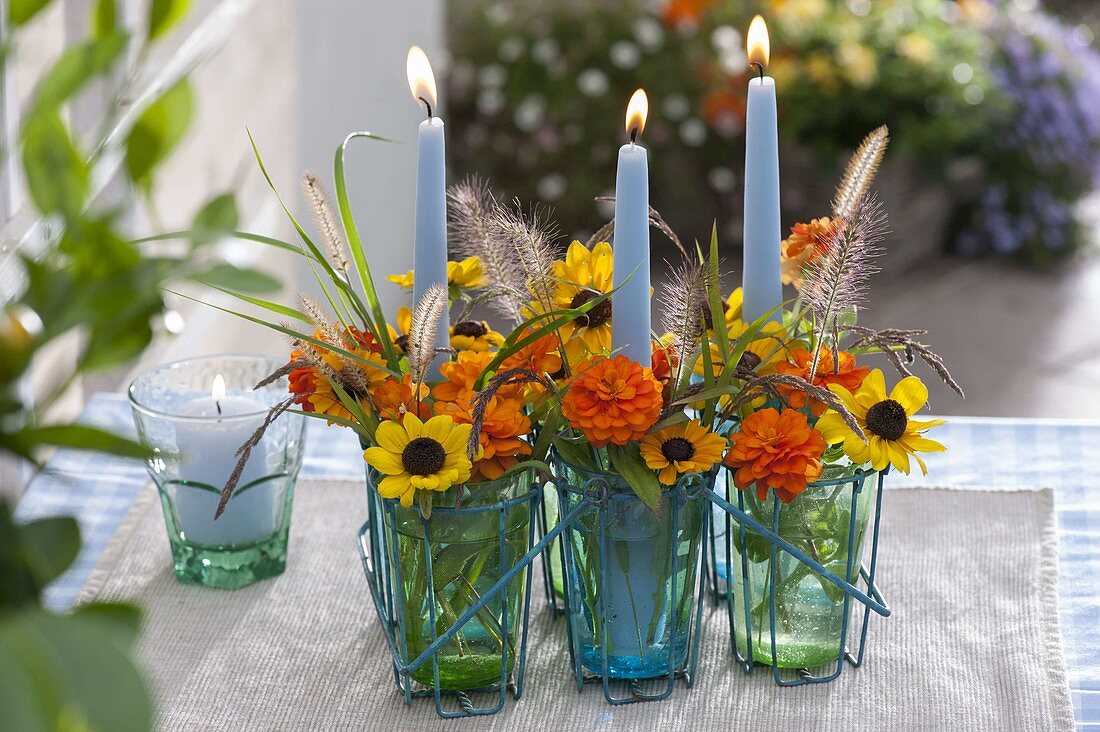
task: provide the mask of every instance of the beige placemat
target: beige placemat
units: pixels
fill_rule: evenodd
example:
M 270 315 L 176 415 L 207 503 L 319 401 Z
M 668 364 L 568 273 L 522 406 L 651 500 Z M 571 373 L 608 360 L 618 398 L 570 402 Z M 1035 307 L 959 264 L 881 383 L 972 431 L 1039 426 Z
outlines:
M 578 694 L 572 681 L 562 622 L 549 619 L 536 574 L 524 698 L 492 717 L 452 721 L 437 719 L 430 699 L 406 706 L 394 690 L 390 661 L 355 550 L 357 530 L 366 515 L 362 483 L 302 480 L 296 493 L 288 570 L 283 576 L 232 592 L 183 585 L 174 581 L 162 516 L 151 486 L 143 493 L 105 553 L 81 598 L 139 601 L 147 610 L 138 653 L 154 688 L 160 730 L 524 729 L 599 730 L 1072 730 L 1074 726 L 1057 612 L 1057 547 L 1051 491 L 889 490 L 884 497 L 880 566 L 881 587 L 895 613 L 890 619 L 873 618 L 866 664 L 831 684 L 779 689 L 764 671 L 747 678 L 730 660 L 727 617 L 708 602 L 699 677 L 693 690 L 679 686 L 668 701 L 611 707 L 595 685 Z

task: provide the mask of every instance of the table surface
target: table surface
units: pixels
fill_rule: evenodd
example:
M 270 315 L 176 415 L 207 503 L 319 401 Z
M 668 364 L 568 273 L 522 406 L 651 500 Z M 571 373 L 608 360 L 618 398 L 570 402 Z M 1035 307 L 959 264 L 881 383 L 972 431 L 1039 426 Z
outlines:
M 887 483 L 889 487 L 928 485 L 958 488 L 1012 489 L 1048 487 L 1054 489 L 1059 531 L 1061 624 L 1074 710 L 1079 729 L 1100 729 L 1100 473 L 1091 462 L 1100 451 L 1100 422 L 954 417 L 934 435 L 948 446 L 948 453 L 928 456 L 930 476 L 892 474 Z M 52 515 L 74 515 L 80 523 L 85 543 L 73 567 L 46 590 L 45 604 L 58 611 L 71 606 L 93 567 L 148 478 L 142 462 L 63 449 L 58 451 L 26 491 L 17 508 L 15 517 L 24 521 Z M 310 420 L 302 476 L 359 479 L 363 470 L 358 440 L 349 430 L 328 427 L 319 420 Z M 90 402 L 84 416 L 86 422 L 133 435 L 133 426 L 125 397 L 99 393 Z

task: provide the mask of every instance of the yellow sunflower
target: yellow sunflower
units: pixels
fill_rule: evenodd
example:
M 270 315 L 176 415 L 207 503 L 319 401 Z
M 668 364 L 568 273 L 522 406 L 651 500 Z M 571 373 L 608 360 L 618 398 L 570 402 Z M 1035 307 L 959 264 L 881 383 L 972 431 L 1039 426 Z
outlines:
M 453 290 L 472 289 L 482 287 L 486 284 L 480 259 L 474 255 L 460 261 L 448 260 L 447 265 L 447 271 L 448 287 Z M 414 285 L 414 272 L 411 268 L 404 274 L 394 274 L 387 277 L 388 281 L 392 282 L 405 289 L 412 289 Z
M 855 418 L 867 437 L 867 443 L 860 439 L 835 411 L 830 410 L 819 419 L 816 426 L 829 444 L 843 444 L 844 454 L 854 462 L 860 464 L 870 462 L 874 470 L 882 470 L 890 463 L 902 473 L 909 474 L 911 455 L 916 461 L 924 474 L 928 474 L 926 465 L 916 452 L 946 452 L 945 445 L 922 436 L 925 430 L 946 423 L 942 419 L 919 421 L 911 418 L 927 403 L 928 389 L 917 376 L 908 376 L 899 381 L 887 396 L 884 375 L 877 369 L 868 374 L 854 395 L 840 384 L 829 384 L 828 388 L 836 394 Z
M 555 261 L 552 274 L 554 279 L 551 296 L 554 309 L 578 308 L 613 289 L 613 252 L 610 244 L 602 241 L 589 250 L 577 240 L 570 244 L 564 260 Z M 566 356 L 570 364 L 576 365 L 593 355 L 604 355 L 610 352 L 612 302 L 608 298 L 584 314 L 564 325 L 558 332 L 566 347 Z M 532 315 L 542 311 L 543 307 L 537 302 L 531 305 Z
M 783 340 L 786 331 L 779 324 L 769 321 L 762 326 L 747 344 L 738 364 L 739 370 L 754 371 L 758 374 L 766 374 L 775 371 L 775 364 L 786 359 L 788 352 Z M 746 335 L 750 326 L 738 318 L 727 322 L 728 335 L 731 348 L 740 346 L 739 341 Z M 711 356 L 715 376 L 720 375 L 726 366 L 721 360 L 717 344 L 711 338 Z M 704 363 L 701 357 L 696 360 L 693 371 L 698 376 L 704 376 Z
M 450 346 L 457 351 L 472 351 L 481 352 L 498 349 L 503 343 L 505 338 L 502 334 L 493 330 L 486 321 L 474 321 L 470 320 L 457 323 L 450 328 Z
M 400 353 L 404 354 L 408 341 L 408 333 L 411 326 L 412 314 L 411 309 L 405 306 L 401 306 L 398 310 L 396 316 L 397 329 L 391 325 L 387 324 L 391 342 L 396 346 Z
M 364 460 L 384 475 L 378 486 L 379 495 L 385 498 L 399 498 L 403 506 L 412 506 L 416 490 L 443 491 L 470 479 L 472 464 L 467 455 L 467 445 L 472 425 L 457 425 L 450 416 L 440 415 L 423 422 L 411 412 L 407 412 L 401 422 L 389 420 L 380 423 L 375 434 L 376 445 L 364 451 Z
M 732 291 L 723 303 L 723 307 L 725 315 L 725 320 L 727 327 L 731 327 L 735 322 L 742 320 L 743 289 L 739 287 Z
M 682 474 L 705 472 L 721 460 L 728 443 L 725 438 L 692 421 L 688 421 L 659 431 L 643 438 L 640 445 L 641 455 L 649 468 L 659 471 L 658 478 L 663 485 L 674 485 Z

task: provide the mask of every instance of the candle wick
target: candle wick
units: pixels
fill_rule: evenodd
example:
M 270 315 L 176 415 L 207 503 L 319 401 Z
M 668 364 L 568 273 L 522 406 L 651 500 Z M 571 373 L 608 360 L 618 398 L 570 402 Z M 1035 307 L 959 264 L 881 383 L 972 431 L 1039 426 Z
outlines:
M 425 105 L 427 113 L 427 117 L 430 121 L 433 116 L 431 103 L 424 97 L 420 95 L 419 100 Z
M 638 134 L 638 126 L 632 126 L 630 133 L 630 142 L 632 147 L 634 146 L 637 140 Z
M 222 409 L 219 401 L 216 400 L 215 403 L 217 412 L 219 416 L 222 415 Z
M 763 64 L 757 61 L 750 62 L 750 66 L 757 70 L 759 75 L 759 79 L 763 80 L 765 73 Z

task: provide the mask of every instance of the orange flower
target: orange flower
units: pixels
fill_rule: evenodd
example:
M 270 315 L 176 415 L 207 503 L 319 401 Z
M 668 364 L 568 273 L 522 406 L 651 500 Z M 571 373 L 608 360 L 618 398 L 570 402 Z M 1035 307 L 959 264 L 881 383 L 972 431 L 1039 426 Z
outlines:
M 391 377 L 376 386 L 371 392 L 371 396 L 380 418 L 401 422 L 405 413 L 410 412 L 415 414 L 422 420 L 427 420 L 430 415 L 429 405 L 425 401 L 429 394 L 429 388 L 423 384 L 419 384 L 419 399 L 414 394 L 414 386 L 411 382 L 411 375 L 405 374 L 400 382 Z
M 672 381 L 678 368 L 680 359 L 674 346 L 661 346 L 659 342 L 654 341 L 652 355 L 652 372 L 655 379 L 662 385 L 662 399 L 668 402 L 673 386 Z
M 527 369 L 541 376 L 546 375 L 557 375 L 561 371 L 563 364 L 558 348 L 559 344 L 558 338 L 553 334 L 549 334 L 538 339 L 506 358 L 501 365 L 500 372 L 518 368 Z M 545 389 L 539 384 L 534 383 L 524 385 L 525 390 L 529 395 L 540 393 Z M 523 337 L 529 334 L 525 332 Z
M 804 267 L 828 251 L 829 239 L 841 219 L 820 218 L 812 219 L 808 224 L 798 223 L 791 227 L 791 235 L 781 243 L 782 271 L 781 277 L 784 284 L 793 284 L 800 289 L 802 283 Z
M 531 426 L 529 418 L 521 412 L 522 406 L 520 402 L 495 396 L 489 400 L 482 423 L 479 439 L 482 452 L 481 457 L 473 463 L 473 480 L 492 480 L 500 477 L 505 471 L 519 463 L 519 456 L 531 454 L 531 446 L 521 438 L 530 434 Z M 456 424 L 474 424 L 473 403 L 477 393 L 467 389 L 453 401 L 435 403 L 435 414 L 451 416 Z
M 723 130 L 737 130 L 744 124 L 746 110 L 744 94 L 738 95 L 728 88 L 710 90 L 703 97 L 700 103 L 703 118 L 713 127 Z
M 694 27 L 698 25 L 705 11 L 714 4 L 714 0 L 669 0 L 665 4 L 662 11 L 662 19 L 666 25 L 679 27 L 683 26 Z
M 581 431 L 593 446 L 603 447 L 608 444 L 623 445 L 642 438 L 659 417 L 662 405 L 661 385 L 654 377 L 651 368 L 643 367 L 625 356 L 619 355 L 612 358 L 599 357 L 585 362 L 579 369 L 562 401 L 562 412 L 572 427 Z
M 454 401 L 465 391 L 472 390 L 480 375 L 494 358 L 494 354 L 486 351 L 462 351 L 457 355 L 457 360 L 440 364 L 440 371 L 445 381 L 433 387 L 433 395 L 437 400 L 446 401 Z
M 353 328 L 349 329 L 339 347 L 359 358 L 354 359 L 312 343 L 291 352 L 290 361 L 306 361 L 317 364 L 294 369 L 288 374 L 289 388 L 295 401 L 305 411 L 328 415 L 345 420 L 354 420 L 354 416 L 344 405 L 333 386 L 334 381 L 365 411 L 369 413 L 368 392 L 390 376 L 383 369 L 385 365 L 380 346 L 374 342 L 373 336 Z M 313 332 L 312 338 L 325 343 L 332 343 L 322 330 Z
M 870 372 L 869 368 L 857 366 L 855 357 L 849 352 L 839 350 L 839 366 L 834 361 L 834 350 L 822 348 L 813 384 L 825 389 L 831 384 L 838 384 L 853 393 L 858 390 L 864 379 Z M 813 359 L 813 353 L 801 348 L 791 351 L 790 361 L 779 362 L 774 367 L 777 373 L 797 376 L 808 380 Z M 779 391 L 792 408 L 801 409 L 809 403 L 814 416 L 822 414 L 826 407 L 822 401 L 808 397 L 804 391 L 791 387 L 779 386 Z
M 750 414 L 741 424 L 740 429 L 729 437 L 732 444 L 723 461 L 728 467 L 735 469 L 734 480 L 738 488 L 743 490 L 754 484 L 757 498 L 764 501 L 769 487 L 785 503 L 789 503 L 806 489 L 808 483 L 818 479 L 823 471 L 821 458 L 826 448 L 825 440 L 819 431 L 809 426 L 806 414 L 792 409 L 784 409 L 781 413 L 771 407 Z

